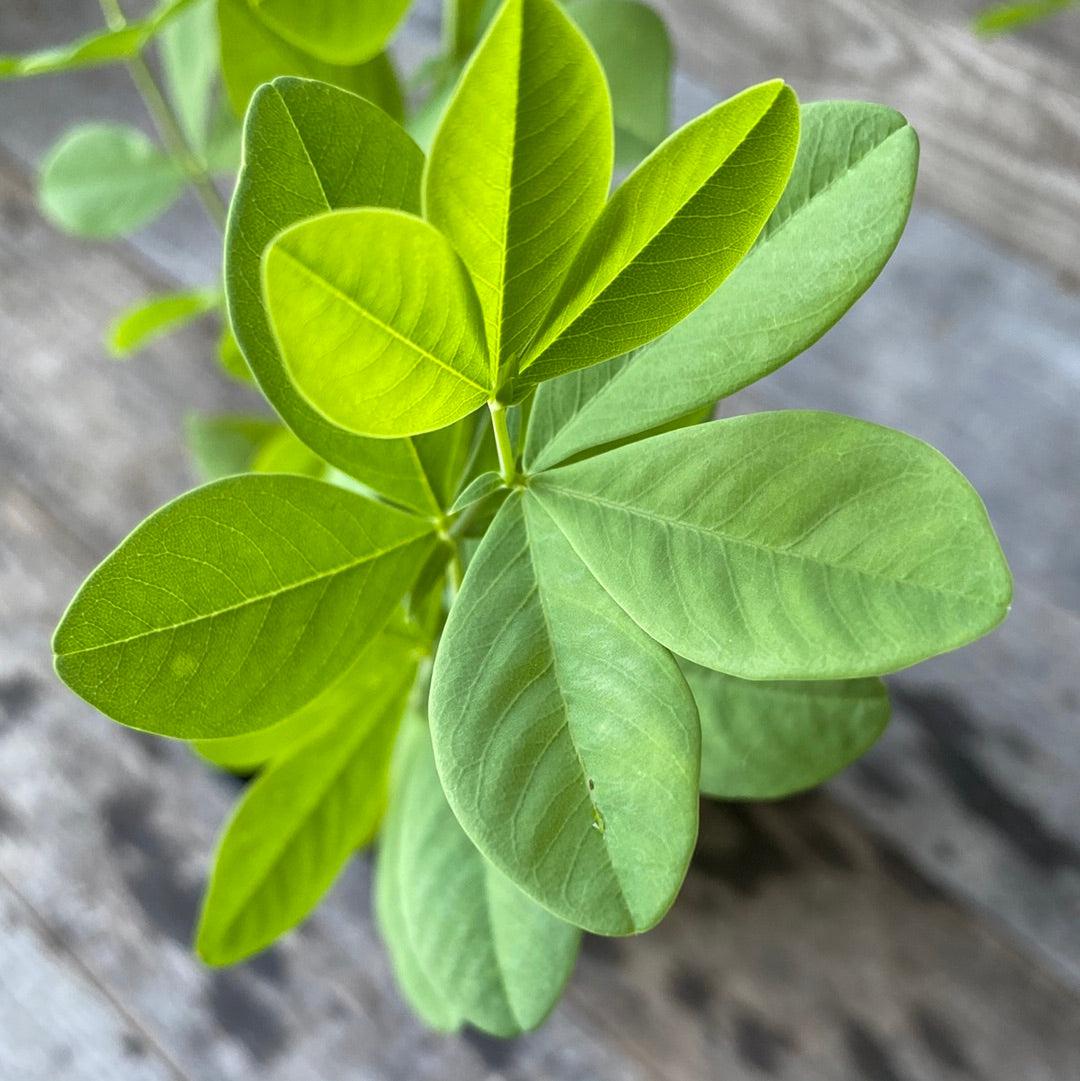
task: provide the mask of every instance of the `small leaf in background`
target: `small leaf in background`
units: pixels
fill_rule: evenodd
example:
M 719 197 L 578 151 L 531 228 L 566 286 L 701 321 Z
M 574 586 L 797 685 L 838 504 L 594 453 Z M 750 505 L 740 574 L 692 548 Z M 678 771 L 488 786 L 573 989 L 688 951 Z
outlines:
M 748 679 L 845 679 L 891 672 L 973 641 L 996 626 L 1008 612 L 1012 580 L 981 500 L 961 474 L 932 447 L 899 432 L 830 413 L 788 411 L 736 417 L 662 435 L 530 478 L 529 493 L 545 506 L 598 581 L 638 624 L 675 653 L 710 668 Z
M 418 212 L 423 155 L 407 135 L 377 107 L 340 89 L 304 80 L 280 79 L 256 93 L 245 126 L 244 166 L 237 184 L 226 239 L 225 278 L 230 318 L 240 346 L 269 402 L 298 436 L 330 464 L 388 498 L 426 513 L 438 513 L 443 505 L 424 465 L 421 446 L 441 447 L 442 433 L 401 440 L 365 439 L 331 424 L 298 393 L 286 374 L 262 301 L 260 255 L 276 235 L 292 224 L 337 207 L 384 205 Z
M 445 793 L 462 827 L 485 856 L 544 907 L 573 924 L 601 934 L 627 934 L 649 929 L 666 913 L 684 877 L 698 832 L 699 724 L 694 700 L 672 656 L 634 623 L 599 585 L 531 492 L 508 497 L 470 564 L 442 637 L 434 665 L 430 701 L 431 734 Z
M 185 424 L 188 450 L 200 480 L 206 483 L 249 471 L 258 449 L 283 428 L 277 421 L 248 416 L 215 416 L 189 415 Z
M 330 64 L 298 48 L 282 38 L 256 16 L 246 0 L 218 0 L 218 23 L 221 42 L 221 66 L 229 101 L 236 115 L 244 116 L 252 96 L 260 85 L 285 75 L 319 80 L 357 94 L 370 100 L 396 119 L 404 117 L 404 107 L 401 89 L 391 59 L 383 51 L 363 63 L 344 66 Z
M 179 123 L 189 145 L 201 154 L 206 152 L 214 89 L 219 67 L 219 52 L 216 13 L 213 0 L 196 0 L 163 30 L 158 40 L 165 83 Z
M 294 46 L 328 63 L 343 65 L 357 64 L 370 59 L 384 48 L 409 6 L 410 0 L 249 0 L 251 7 L 261 21 Z
M 537 394 L 537 412 L 558 412 L 541 430 L 530 430 L 531 469 L 545 469 L 585 449 L 646 431 L 721 399 L 773 371 L 810 346 L 836 322 L 875 280 L 898 242 L 910 210 L 919 156 L 916 134 L 901 115 L 886 107 L 859 102 L 820 102 L 802 107 L 802 136 L 790 182 L 755 245 L 720 288 L 689 317 L 617 370 L 603 364 L 591 378 L 599 384 L 586 395 L 570 377 L 545 383 Z M 557 401 L 576 394 L 561 407 Z
M 489 349 L 500 370 L 514 360 L 540 328 L 581 239 L 604 205 L 611 179 L 612 149 L 610 102 L 601 69 L 583 37 L 554 0 L 508 0 L 488 30 L 448 106 L 433 143 L 424 178 L 424 215 L 451 240 L 470 271 L 484 311 Z
M 449 513 L 455 514 L 486 498 L 504 487 L 504 483 L 500 474 L 495 472 L 486 472 L 475 478 L 462 492 L 449 509 Z
M 0 55 L 0 80 L 36 76 L 119 62 L 136 56 L 148 38 L 146 28 L 138 23 L 113 31 L 99 31 L 70 44 L 45 49 L 21 56 Z
M 647 5 L 636 0 L 568 0 L 565 10 L 577 24 L 597 53 L 610 87 L 615 129 L 615 163 L 624 168 L 633 167 L 657 146 L 669 133 L 673 52 L 666 26 L 662 18 Z
M 223 479 L 182 496 L 148 518 L 88 577 L 53 636 L 57 674 L 77 693 L 119 723 L 175 738 L 194 739 L 237 735 L 281 721 L 328 686 L 378 632 L 411 585 L 434 542 L 428 523 L 319 481 L 301 477 L 251 474 Z
M 497 0 L 443 0 L 443 39 L 447 52 L 455 61 L 462 63 L 468 60 L 481 34 L 489 23 L 499 5 Z
M 245 792 L 221 836 L 199 922 L 195 947 L 203 960 L 212 965 L 231 965 L 261 950 L 306 918 L 331 886 L 350 857 L 373 838 L 385 808 L 391 751 L 415 672 L 409 642 L 380 635 L 363 653 L 367 664 L 353 667 L 348 699 L 334 721 L 275 760 Z
M 992 36 L 1012 32 L 1048 18 L 1074 6 L 1078 0 L 1032 0 L 1032 2 L 999 4 L 987 8 L 974 18 L 975 31 L 986 36 Z
M 480 307 L 465 267 L 445 237 L 423 219 L 392 210 L 369 208 L 331 212 L 295 225 L 278 235 L 264 254 L 264 297 L 281 355 L 294 386 L 330 422 L 363 436 L 384 437 L 413 435 L 442 428 L 473 412 L 491 396 L 494 386 L 486 351 Z M 370 256 L 378 251 L 377 269 Z
M 883 733 L 890 717 L 889 698 L 881 679 L 799 682 L 746 681 L 684 661 L 680 664 L 697 702 L 702 732 L 701 793 L 720 799 L 778 799 L 819 785 L 862 756 Z
M 326 463 L 297 438 L 289 429 L 282 427 L 277 431 L 258 448 L 252 461 L 251 471 L 258 473 L 287 473 L 307 476 L 318 479 L 322 479 L 326 471 Z
M 442 1028 L 456 1028 L 460 1018 L 491 1034 L 507 1038 L 536 1027 L 552 1009 L 573 969 L 580 940 L 580 931 L 552 915 L 529 898 L 483 857 L 463 832 L 443 794 L 427 736 L 418 725 L 400 762 L 388 825 L 380 849 L 376 889 L 379 917 L 398 971 L 405 975 L 404 983 L 425 1013 L 431 1013 L 429 988 L 443 1005 L 438 1015 Z
M 693 120 L 667 139 L 617 190 L 584 239 L 549 316 L 544 334 L 530 346 L 522 370 L 533 383 L 625 353 L 659 336 L 693 311 L 730 273 L 753 244 L 784 189 L 792 168 L 799 139 L 799 109 L 794 93 L 779 79 L 748 89 Z
M 42 211 L 57 228 L 79 235 L 101 239 L 121 236 L 134 231 L 154 220 L 176 200 L 186 184 L 181 170 L 146 136 L 138 130 L 115 124 L 96 123 L 77 126 L 67 132 L 44 159 L 39 192 Z
M 205 149 L 205 158 L 207 167 L 212 174 L 233 176 L 240 170 L 242 154 L 242 127 L 223 98 L 217 102 L 211 113 L 209 129 Z
M 226 373 L 239 382 L 248 383 L 253 383 L 253 376 L 229 326 L 226 320 L 223 324 L 217 347 L 217 357 L 222 368 Z
M 107 337 L 107 344 L 113 355 L 119 358 L 128 357 L 156 339 L 168 334 L 217 309 L 222 299 L 219 291 L 203 289 L 186 291 L 157 296 L 132 307 L 116 318 L 111 325 Z

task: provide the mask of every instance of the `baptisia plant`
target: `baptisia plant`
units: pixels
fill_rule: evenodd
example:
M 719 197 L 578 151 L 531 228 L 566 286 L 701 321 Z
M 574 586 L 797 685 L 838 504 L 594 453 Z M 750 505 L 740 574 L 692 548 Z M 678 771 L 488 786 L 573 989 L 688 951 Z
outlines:
M 973 641 L 1005 617 L 1011 577 L 978 496 L 942 455 L 910 436 L 838 414 L 790 411 L 708 420 L 715 402 L 776 369 L 821 336 L 873 281 L 895 246 L 909 211 L 917 160 L 917 139 L 901 115 L 878 105 L 835 101 L 802 106 L 780 80 L 749 88 L 676 131 L 612 192 L 612 106 L 594 51 L 553 0 L 506 0 L 463 74 L 427 155 L 378 107 L 339 88 L 289 77 L 260 88 L 247 114 L 243 170 L 228 219 L 226 289 L 233 332 L 264 394 L 331 479 L 275 474 L 232 476 L 183 495 L 142 524 L 85 582 L 54 637 L 58 673 L 77 692 L 117 722 L 215 749 L 219 760 L 265 763 L 224 830 L 202 912 L 196 948 L 210 964 L 238 962 L 304 919 L 354 852 L 377 840 L 376 912 L 404 993 L 433 1027 L 472 1025 L 506 1037 L 540 1023 L 573 968 L 581 930 L 622 936 L 655 926 L 676 897 L 696 840 L 699 796 L 772 799 L 819 783 L 868 749 L 886 725 L 889 705 L 879 676 Z

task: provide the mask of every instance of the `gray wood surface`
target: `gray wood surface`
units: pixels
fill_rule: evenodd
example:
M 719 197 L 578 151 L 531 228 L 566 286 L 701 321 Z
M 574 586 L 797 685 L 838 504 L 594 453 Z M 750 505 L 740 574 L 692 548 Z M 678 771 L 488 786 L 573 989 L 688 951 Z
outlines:
M 129 245 L 107 248 L 58 237 L 36 217 L 26 171 L 64 126 L 80 115 L 140 115 L 116 72 L 0 88 L 0 420 L 0 1078 L 339 1079 L 701 1079 L 1070 1079 L 1080 1075 L 1080 673 L 1076 403 L 1080 380 L 1080 302 L 1040 270 L 1016 261 L 953 218 L 920 206 L 892 265 L 846 320 L 803 358 L 725 405 L 725 411 L 793 406 L 833 408 L 904 428 L 940 446 L 981 487 L 1018 576 L 1017 605 L 1005 627 L 976 646 L 895 677 L 898 719 L 870 757 L 820 794 L 762 808 L 705 807 L 700 849 L 682 898 L 659 930 L 634 941 L 590 940 L 567 997 L 543 1031 L 511 1044 L 427 1035 L 398 998 L 370 917 L 368 861 L 357 860 L 313 921 L 262 958 L 224 973 L 207 972 L 189 953 L 189 934 L 213 837 L 238 789 L 176 745 L 118 729 L 75 700 L 51 675 L 47 636 L 86 570 L 150 510 L 191 484 L 180 440 L 186 411 L 247 407 L 253 399 L 216 376 L 209 330 L 188 331 L 128 365 L 107 362 L 97 341 L 110 313 L 145 292 L 212 275 L 218 242 L 186 205 Z M 67 4 L 6 0 L 0 12 L 0 51 L 43 44 L 94 20 L 93 0 Z M 727 41 L 723 80 L 751 82 L 773 72 L 754 57 L 762 24 L 795 49 L 786 0 L 734 7 L 744 46 Z M 848 77 L 834 55 L 803 43 L 814 86 Z M 683 116 L 713 100 L 703 82 L 680 77 L 678 110 Z M 894 19 L 942 19 L 931 0 L 892 6 Z M 432 35 L 430 4 L 410 22 L 409 51 Z M 1023 47 L 1047 65 L 1059 52 L 1025 37 Z M 885 78 L 875 92 L 848 90 L 895 103 Z M 820 10 L 851 13 L 857 6 L 827 0 Z

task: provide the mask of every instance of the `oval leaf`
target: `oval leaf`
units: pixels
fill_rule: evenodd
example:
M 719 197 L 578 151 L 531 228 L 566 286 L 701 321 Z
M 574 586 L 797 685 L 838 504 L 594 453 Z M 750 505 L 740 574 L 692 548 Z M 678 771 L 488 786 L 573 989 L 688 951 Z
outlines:
M 260 260 L 264 249 L 281 229 L 335 207 L 385 205 L 418 211 L 423 156 L 406 134 L 373 104 L 333 87 L 297 79 L 280 79 L 255 94 L 245 127 L 244 165 L 232 205 L 226 239 L 225 274 L 229 312 L 236 339 L 268 400 L 301 440 L 334 466 L 391 499 L 428 514 L 440 511 L 438 484 L 426 471 L 429 458 L 446 459 L 446 442 L 456 441 L 453 431 L 402 440 L 365 439 L 332 424 L 295 391 L 277 349 L 262 300 Z
M 185 182 L 180 169 L 143 133 L 121 125 L 96 123 L 73 127 L 50 152 L 43 165 L 40 184 L 40 200 L 43 212 L 56 227 L 78 235 L 104 239 L 128 234 L 149 223 L 166 210 L 180 194 Z
M 313 479 L 280 475 L 249 475 L 224 479 L 184 495 L 149 517 L 92 573 L 73 600 L 53 638 L 57 673 L 74 691 L 119 723 L 178 738 L 217 738 L 259 729 L 286 717 L 329 685 L 383 626 L 434 545 L 428 523 Z
M 196 949 L 203 960 L 212 965 L 233 964 L 264 948 L 309 915 L 356 850 L 371 841 L 385 807 L 390 754 L 415 671 L 408 642 L 380 636 L 363 654 L 367 664 L 351 668 L 351 677 L 337 700 L 338 713 L 329 726 L 284 754 L 246 790 L 221 836 L 197 930 Z
M 110 350 L 115 357 L 128 357 L 154 340 L 170 333 L 217 308 L 221 299 L 219 291 L 202 289 L 180 292 L 154 297 L 123 312 L 110 326 L 107 341 Z
M 705 407 L 772 372 L 813 344 L 849 309 L 876 278 L 894 250 L 910 211 L 918 163 L 918 140 L 903 116 L 886 107 L 858 102 L 824 102 L 802 106 L 802 137 L 790 182 L 755 246 L 714 294 L 673 330 L 639 352 L 631 363 L 564 420 L 535 455 L 534 468 L 543 470 L 585 449 L 654 428 L 696 408 Z M 539 400 L 554 384 L 545 384 L 538 393 Z
M 802 682 L 744 681 L 685 661 L 680 665 L 697 701 L 702 733 L 701 793 L 720 799 L 779 799 L 821 784 L 863 755 L 883 734 L 891 713 L 886 687 L 880 679 Z
M 369 59 L 382 49 L 409 6 L 410 0 L 247 0 L 259 18 L 285 39 L 300 49 L 327 62 L 340 65 L 355 64 Z
M 554 913 L 576 925 L 601 934 L 626 934 L 648 929 L 663 916 L 681 885 L 697 834 L 699 727 L 692 697 L 672 657 L 629 620 L 586 570 L 550 517 L 532 498 L 514 494 L 503 506 L 469 567 L 438 648 L 431 689 L 431 732 L 447 798 L 462 825 L 479 849 L 521 888 Z
M 339 210 L 295 225 L 276 237 L 264 256 L 264 296 L 280 351 L 290 378 L 307 401 L 333 423 L 367 437 L 411 435 L 446 427 L 480 407 L 493 393 L 480 310 L 465 267 L 446 239 L 426 221 L 404 213 L 382 209 Z
M 604 205 L 611 179 L 612 156 L 611 107 L 601 68 L 584 38 L 553 0 L 509 0 L 501 9 L 472 59 L 446 112 L 431 149 L 424 182 L 424 213 L 453 243 L 469 268 L 484 310 L 490 352 L 501 369 L 531 341 L 552 302 L 581 239 Z
M 484 858 L 461 829 L 443 794 L 428 740 L 421 729 L 408 749 L 394 797 L 397 829 L 384 837 L 379 874 L 396 874 L 404 936 L 428 982 L 452 1013 L 491 1034 L 507 1038 L 536 1027 L 552 1009 L 573 969 L 581 932 L 538 906 Z
M 793 165 L 799 134 L 798 104 L 792 90 L 778 80 L 749 89 L 700 116 L 670 137 L 619 187 L 583 241 L 548 320 L 549 327 L 529 350 L 522 368 L 528 381 L 536 382 L 628 352 L 659 336 L 694 310 L 734 268 L 750 248 L 781 195 Z
M 550 512 L 597 579 L 640 626 L 675 653 L 709 667 L 748 679 L 849 679 L 892 671 L 970 642 L 996 626 L 1008 611 L 1012 581 L 982 503 L 969 484 L 943 456 L 919 440 L 875 425 L 832 414 L 792 411 L 738 417 L 658 436 L 532 478 L 530 489 Z

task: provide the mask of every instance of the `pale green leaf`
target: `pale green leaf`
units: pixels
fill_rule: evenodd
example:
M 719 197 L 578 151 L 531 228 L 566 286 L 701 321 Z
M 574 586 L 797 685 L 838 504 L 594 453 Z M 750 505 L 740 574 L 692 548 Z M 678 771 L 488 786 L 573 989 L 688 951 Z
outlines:
M 443 794 L 428 740 L 422 731 L 410 742 L 393 799 L 399 819 L 385 837 L 381 851 L 379 875 L 396 875 L 402 927 L 395 939 L 404 940 L 433 991 L 442 999 L 451 1013 L 494 1035 L 509 1037 L 536 1027 L 552 1009 L 573 968 L 581 932 L 539 907 L 482 856 L 460 827 Z
M 206 164 L 210 172 L 216 175 L 223 174 L 233 176 L 239 171 L 241 165 L 242 149 L 242 127 L 224 99 L 219 99 L 212 111 L 206 140 L 205 153 Z
M 410 930 L 405 921 L 400 872 L 401 837 L 404 826 L 404 806 L 403 791 L 409 780 L 417 743 L 429 744 L 423 718 L 407 715 L 400 732 L 391 775 L 392 791 L 379 841 L 374 884 L 374 907 L 380 933 L 388 951 L 396 978 L 405 997 L 425 1023 L 437 1031 L 447 1033 L 460 1029 L 464 1019 L 457 1005 L 450 1002 L 434 987 L 412 943 Z
M 451 57 L 458 61 L 465 61 L 470 55 L 482 31 L 488 24 L 498 5 L 497 0 L 443 0 L 443 36 L 444 46 Z
M 90 575 L 72 602 L 53 638 L 57 673 L 77 693 L 119 723 L 178 738 L 217 738 L 265 727 L 288 716 L 330 684 L 383 625 L 416 576 L 434 541 L 428 523 L 319 481 L 298 477 L 252 474 L 223 479 L 180 497 L 148 518 Z
M 496 472 L 486 472 L 475 478 L 468 484 L 449 509 L 449 513 L 456 514 L 491 495 L 504 487 L 504 482 L 500 474 Z
M 864 754 L 882 734 L 891 714 L 885 685 L 877 678 L 836 681 L 786 682 L 741 680 L 685 661 L 680 664 L 697 702 L 702 731 L 701 792 L 720 799 L 777 799 L 814 787 L 835 775 Z
M 774 370 L 810 346 L 836 322 L 873 282 L 896 246 L 909 214 L 918 163 L 918 139 L 902 116 L 882 106 L 856 102 L 824 102 L 803 106 L 801 143 L 789 184 L 756 244 L 721 287 L 681 324 L 634 356 L 634 362 L 611 376 L 574 413 L 562 412 L 562 425 L 547 432 L 546 446 L 534 441 L 532 468 L 544 469 L 586 448 L 645 431 L 699 407 L 710 405 Z M 554 384 L 546 384 L 537 395 L 539 402 Z
M 380 637 L 364 653 L 368 664 L 354 667 L 348 706 L 333 723 L 273 762 L 246 791 L 221 835 L 198 927 L 195 946 L 201 958 L 211 965 L 233 964 L 264 948 L 307 917 L 328 890 L 354 852 L 372 840 L 385 808 L 391 750 L 416 669 L 407 645 L 394 649 L 394 640 Z
M 415 435 L 445 427 L 477 410 L 493 393 L 494 385 L 485 347 L 481 311 L 464 266 L 445 237 L 422 218 L 380 207 L 335 211 L 301 222 L 276 236 L 263 258 L 263 295 L 285 369 L 297 390 L 328 422 L 361 435 L 380 438 Z M 372 253 L 377 253 L 377 273 L 373 268 Z
M 159 337 L 166 335 L 217 309 L 221 301 L 219 290 L 200 289 L 161 295 L 135 305 L 119 315 L 110 326 L 107 338 L 108 347 L 115 357 L 127 357 Z
M 405 440 L 363 439 L 330 423 L 301 397 L 287 377 L 261 300 L 260 255 L 277 233 L 292 224 L 335 207 L 383 205 L 419 210 L 422 155 L 408 137 L 373 104 L 324 84 L 284 78 L 261 90 L 254 99 L 245 125 L 245 160 L 231 210 L 226 240 L 225 273 L 229 311 L 236 338 L 263 391 L 280 416 L 306 444 L 334 466 L 387 497 L 426 513 L 438 513 L 440 497 L 425 469 L 420 450 L 425 443 L 450 438 L 443 433 Z
M 651 928 L 669 908 L 682 882 L 697 834 L 700 729 L 693 699 L 672 656 L 638 628 L 601 588 L 533 495 L 514 493 L 503 506 L 469 566 L 440 643 L 434 667 L 431 694 L 431 729 L 442 782 L 458 820 L 480 850 L 521 888 L 555 914 L 583 928 L 602 934 L 626 934 Z
M 285 75 L 323 81 L 366 98 L 397 119 L 402 118 L 404 109 L 401 90 L 392 62 L 386 53 L 379 53 L 363 63 L 343 66 L 328 63 L 297 48 L 282 38 L 256 16 L 245 0 L 217 0 L 223 78 L 230 103 L 237 116 L 243 116 L 254 93 L 260 85 Z
M 435 137 L 424 178 L 424 214 L 451 239 L 470 271 L 483 307 L 490 351 L 499 368 L 512 367 L 541 325 L 583 236 L 603 207 L 611 180 L 612 146 L 610 102 L 600 66 L 584 38 L 553 0 L 508 0 L 486 33 L 463 76 Z
M 356 64 L 370 59 L 382 50 L 408 8 L 411 0 L 247 0 L 262 21 L 295 47 L 328 63 L 340 65 Z
M 671 136 L 621 184 L 583 241 L 539 339 L 529 347 L 523 368 L 527 381 L 536 382 L 631 351 L 660 335 L 685 317 L 712 293 L 751 247 L 784 190 L 794 159 L 799 137 L 799 109 L 794 93 L 777 79 L 749 89 L 703 114 Z
M 647 5 L 636 0 L 569 0 L 564 8 L 583 32 L 596 52 L 606 75 L 612 99 L 616 161 L 621 166 L 632 167 L 655 148 L 669 132 L 672 67 L 672 47 L 663 19 Z
M 208 416 L 193 414 L 186 417 L 185 426 L 188 450 L 200 481 L 209 482 L 249 470 L 260 447 L 282 429 L 278 423 L 260 418 L 240 415 L 226 415 Z
M 201 153 L 207 148 L 214 88 L 219 69 L 219 47 L 214 0 L 196 0 L 180 15 L 171 21 L 161 34 L 158 41 L 165 84 L 179 124 L 189 144 Z
M 530 489 L 561 526 L 576 551 L 608 592 L 643 629 L 676 653 L 708 667 L 748 679 L 848 679 L 892 671 L 971 642 L 997 625 L 1009 610 L 1011 577 L 981 501 L 959 472 L 937 451 L 908 435 L 834 414 L 792 411 L 737 417 L 658 436 L 531 478 Z
M 185 182 L 182 172 L 147 136 L 137 130 L 114 124 L 94 123 L 71 128 L 52 149 L 42 165 L 39 195 L 43 213 L 57 227 L 75 234 L 102 239 L 125 235 L 149 223 L 166 210 L 180 194 Z

